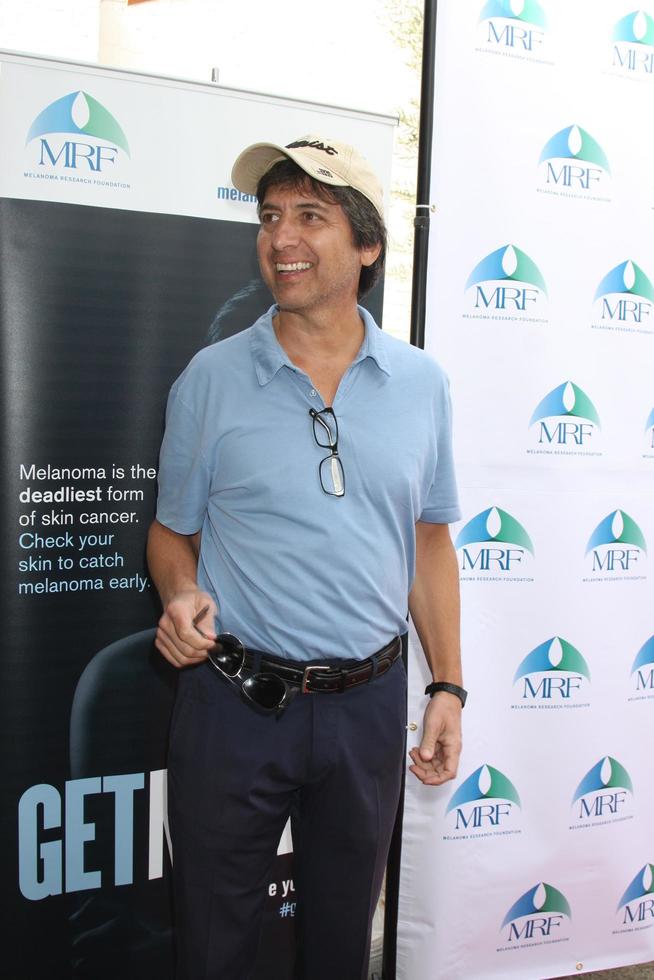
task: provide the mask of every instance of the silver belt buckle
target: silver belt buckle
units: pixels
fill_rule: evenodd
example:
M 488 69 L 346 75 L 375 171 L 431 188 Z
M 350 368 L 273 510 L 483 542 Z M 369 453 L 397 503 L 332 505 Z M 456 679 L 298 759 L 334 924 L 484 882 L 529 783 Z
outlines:
M 309 665 L 304 670 L 301 685 L 301 694 L 312 693 L 321 693 L 309 690 L 307 686 L 311 678 L 309 676 L 311 671 L 331 671 L 330 667 L 322 665 Z

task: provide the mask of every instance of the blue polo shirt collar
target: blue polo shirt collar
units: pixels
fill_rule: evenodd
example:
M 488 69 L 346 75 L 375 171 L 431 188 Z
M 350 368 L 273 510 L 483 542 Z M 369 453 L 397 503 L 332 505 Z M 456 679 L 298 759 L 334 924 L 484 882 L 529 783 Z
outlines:
M 274 304 L 252 327 L 250 333 L 250 349 L 258 381 L 261 386 L 267 385 L 283 366 L 295 371 L 299 370 L 292 362 L 277 340 L 271 320 L 278 310 Z M 370 313 L 359 305 L 358 310 L 364 324 L 364 340 L 353 363 L 358 363 L 367 358 L 371 359 L 381 371 L 390 376 L 391 372 L 388 356 L 381 342 L 381 333 Z

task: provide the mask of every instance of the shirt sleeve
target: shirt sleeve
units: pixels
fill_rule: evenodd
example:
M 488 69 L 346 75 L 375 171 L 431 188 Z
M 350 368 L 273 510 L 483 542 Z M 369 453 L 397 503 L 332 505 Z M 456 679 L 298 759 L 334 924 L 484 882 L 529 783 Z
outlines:
M 436 401 L 435 412 L 436 446 L 436 464 L 432 480 L 422 512 L 419 519 L 429 523 L 448 524 L 459 520 L 461 516 L 459 505 L 453 457 L 452 434 L 452 414 L 448 380 L 443 376 L 440 394 Z
M 211 485 L 211 473 L 202 451 L 202 433 L 194 412 L 184 401 L 179 391 L 179 380 L 171 390 L 167 406 L 165 435 L 161 446 L 158 479 L 159 487 L 156 518 L 162 524 L 179 534 L 193 534 L 200 530 L 204 522 Z

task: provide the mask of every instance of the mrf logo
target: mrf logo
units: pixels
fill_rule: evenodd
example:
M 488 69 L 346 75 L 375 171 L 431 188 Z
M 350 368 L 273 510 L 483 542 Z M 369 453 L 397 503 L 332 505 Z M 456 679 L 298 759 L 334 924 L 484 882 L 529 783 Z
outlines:
M 647 446 L 650 449 L 654 449 L 654 407 L 653 407 L 647 419 L 645 426 L 645 431 Z
M 627 803 L 627 794 L 633 795 L 633 788 L 630 776 L 624 767 L 614 758 L 607 756 L 598 761 L 583 778 L 576 790 L 572 801 L 573 809 L 578 820 L 605 821 L 620 817 Z
M 620 575 L 624 573 L 635 573 L 647 551 L 646 542 L 642 532 L 634 520 L 622 510 L 618 509 L 605 517 L 597 526 L 590 537 L 586 550 L 586 558 L 590 557 L 593 572 Z
M 521 806 L 519 795 L 510 779 L 494 767 L 484 764 L 469 776 L 454 793 L 448 805 L 446 814 L 454 813 L 454 829 L 460 832 L 474 830 L 491 830 L 500 826 L 510 820 L 514 806 Z
M 522 942 L 535 940 L 546 941 L 551 938 L 560 941 L 562 929 L 571 918 L 571 910 L 568 902 L 563 893 L 551 885 L 541 881 L 521 896 L 508 911 L 502 923 L 505 941 L 512 946 L 519 946 Z
M 560 637 L 556 636 L 535 647 L 521 662 L 514 677 L 514 684 L 519 684 L 522 700 L 547 704 L 562 704 L 576 699 L 584 681 L 590 682 L 590 671 L 582 654 L 571 644 Z
M 645 444 L 648 450 L 654 449 L 654 407 L 647 417 L 647 422 L 645 422 Z M 651 452 L 642 453 L 646 458 L 651 459 L 653 458 Z
M 654 634 L 646 641 L 638 652 L 631 669 L 631 674 L 632 680 L 635 684 L 635 690 L 639 693 L 654 695 Z
M 613 40 L 612 65 L 622 73 L 636 75 L 654 77 L 654 17 L 643 10 L 636 10 L 619 19 L 613 28 Z
M 34 144 L 36 148 L 36 164 L 47 169 L 60 169 L 88 174 L 101 174 L 116 163 L 122 151 L 129 158 L 129 146 L 123 130 L 112 114 L 99 102 L 86 92 L 78 91 L 64 96 L 47 106 L 34 120 L 27 135 L 26 145 Z
M 547 290 L 543 276 L 534 261 L 523 251 L 515 245 L 507 244 L 489 254 L 474 267 L 466 283 L 465 287 L 477 316 L 487 314 L 505 319 L 507 314 L 514 318 L 525 318 L 537 313 L 547 297 Z
M 494 506 L 477 515 L 462 528 L 455 541 L 455 547 L 460 556 L 460 565 L 462 572 L 469 571 L 506 575 L 520 571 L 528 553 L 533 556 L 534 550 L 530 537 L 522 524 L 507 512 Z
M 534 426 L 538 444 L 546 448 L 550 446 L 578 448 L 586 447 L 600 427 L 599 416 L 591 400 L 585 392 L 571 381 L 566 381 L 548 393 L 536 407 L 529 423 L 531 429 Z
M 553 135 L 544 146 L 539 159 L 539 165 L 542 169 L 543 180 L 548 189 L 556 191 L 576 191 L 584 193 L 597 190 L 610 174 L 610 169 L 607 157 L 598 142 L 585 130 L 576 124 L 572 124 Z
M 484 43 L 490 48 L 498 48 L 507 54 L 517 53 L 525 57 L 541 50 L 545 39 L 546 19 L 542 5 L 536 0 L 488 0 L 482 8 L 479 21 Z
M 641 929 L 654 926 L 654 866 L 648 863 L 641 868 L 628 886 L 618 905 L 617 913 L 623 926 L 632 927 L 636 923 Z M 634 930 L 629 927 L 629 932 Z
M 602 321 L 628 325 L 643 325 L 654 329 L 652 321 L 652 311 L 654 300 L 654 286 L 643 270 L 632 259 L 627 259 L 607 273 L 601 281 L 594 296 L 594 309 Z

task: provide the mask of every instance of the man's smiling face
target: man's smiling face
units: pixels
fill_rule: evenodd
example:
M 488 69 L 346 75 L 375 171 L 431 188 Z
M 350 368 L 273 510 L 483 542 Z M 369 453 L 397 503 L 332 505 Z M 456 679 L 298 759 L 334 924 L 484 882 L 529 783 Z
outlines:
M 270 186 L 260 207 L 260 228 L 257 240 L 257 252 L 262 275 L 281 310 L 309 314 L 321 310 L 337 309 L 356 302 L 361 266 L 373 264 L 380 247 L 358 249 L 354 244 L 351 226 L 342 207 L 315 193 L 308 180 L 296 187 Z

